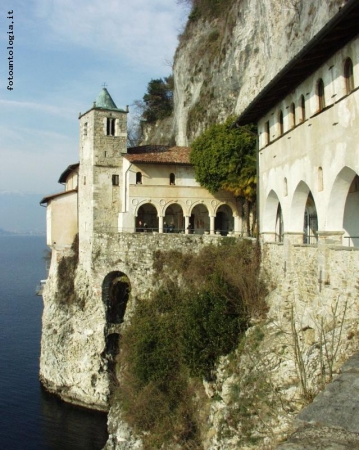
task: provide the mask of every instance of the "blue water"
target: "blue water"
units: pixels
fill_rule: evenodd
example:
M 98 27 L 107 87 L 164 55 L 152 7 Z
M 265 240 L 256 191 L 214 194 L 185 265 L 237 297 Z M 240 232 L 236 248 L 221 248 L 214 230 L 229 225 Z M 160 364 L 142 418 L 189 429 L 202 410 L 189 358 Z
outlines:
M 43 306 L 42 297 L 35 296 L 35 287 L 39 280 L 47 277 L 43 257 L 46 246 L 44 237 L 34 236 L 0 236 L 0 403 L 1 407 L 0 422 L 0 450 L 100 450 L 107 440 L 106 422 L 107 418 L 105 414 L 91 411 L 64 403 L 56 397 L 45 392 L 38 381 L 41 329 L 41 318 Z

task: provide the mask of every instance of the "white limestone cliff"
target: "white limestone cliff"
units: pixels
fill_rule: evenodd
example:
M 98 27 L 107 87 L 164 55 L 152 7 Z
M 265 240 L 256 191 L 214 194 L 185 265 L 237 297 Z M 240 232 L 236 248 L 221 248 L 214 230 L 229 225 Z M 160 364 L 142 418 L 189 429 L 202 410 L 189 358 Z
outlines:
M 211 123 L 222 121 L 230 115 L 238 115 L 271 80 L 338 11 L 346 0 L 329 0 L 322 2 L 299 0 L 237 0 L 233 4 L 228 15 L 221 19 L 190 21 L 181 37 L 174 59 L 173 71 L 175 84 L 174 96 L 173 129 L 174 136 L 167 136 L 168 140 L 175 139 L 177 145 L 188 145 Z M 152 126 L 146 126 L 146 143 L 154 143 L 160 134 L 161 123 Z M 167 119 L 164 124 L 167 133 L 170 129 Z

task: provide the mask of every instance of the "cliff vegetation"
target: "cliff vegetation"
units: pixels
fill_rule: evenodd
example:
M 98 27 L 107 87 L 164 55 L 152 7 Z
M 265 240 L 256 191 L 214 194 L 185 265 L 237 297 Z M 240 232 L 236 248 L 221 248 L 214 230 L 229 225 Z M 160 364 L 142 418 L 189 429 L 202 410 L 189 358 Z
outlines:
M 260 261 L 258 248 L 249 241 L 239 242 L 228 238 L 226 245 L 205 247 L 198 255 L 189 254 L 156 252 L 154 267 L 160 287 L 149 300 L 140 301 L 121 339 L 121 350 L 118 362 L 120 381 L 115 396 L 121 405 L 124 419 L 142 439 L 145 449 L 169 448 L 175 444 L 187 449 L 202 449 L 202 425 L 201 414 L 209 407 L 201 380 L 212 382 L 217 378 L 215 369 L 221 356 L 235 351 L 242 340 L 251 320 L 263 317 L 266 312 L 265 296 L 267 292 L 265 281 L 259 274 Z

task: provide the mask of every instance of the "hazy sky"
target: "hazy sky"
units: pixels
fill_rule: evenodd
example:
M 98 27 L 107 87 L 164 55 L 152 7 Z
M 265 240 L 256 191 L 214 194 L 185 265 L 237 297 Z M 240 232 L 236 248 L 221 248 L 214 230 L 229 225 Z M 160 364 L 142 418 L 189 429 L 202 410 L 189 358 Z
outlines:
M 123 108 L 142 98 L 151 79 L 167 76 L 171 73 L 171 63 L 177 43 L 177 37 L 182 30 L 187 15 L 185 10 L 173 0 L 2 0 L 0 7 L 0 149 L 1 153 L 0 176 L 0 191 L 16 191 L 36 193 L 42 196 L 61 190 L 61 186 L 57 183 L 60 173 L 70 164 L 78 161 L 78 114 L 89 109 L 100 91 L 104 82 L 118 107 Z M 13 43 L 13 91 L 8 90 L 9 80 L 9 38 L 11 30 L 15 37 Z M 13 11 L 13 19 L 7 19 L 8 11 Z M 8 27 L 13 20 L 13 30 Z

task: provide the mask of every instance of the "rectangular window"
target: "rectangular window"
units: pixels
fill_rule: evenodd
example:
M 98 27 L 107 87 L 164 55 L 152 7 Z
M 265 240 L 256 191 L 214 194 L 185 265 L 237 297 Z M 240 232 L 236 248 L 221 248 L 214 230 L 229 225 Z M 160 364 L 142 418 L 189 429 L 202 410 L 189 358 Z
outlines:
M 118 186 L 119 184 L 119 175 L 114 174 L 113 176 L 112 174 L 112 185 L 114 186 Z
M 88 132 L 88 124 L 89 123 L 85 122 L 83 128 L 83 132 L 84 136 L 87 136 Z
M 264 145 L 268 145 L 270 142 L 270 127 L 269 122 L 268 120 L 265 124 L 264 131 L 265 134 L 264 139 Z
M 113 118 L 107 118 L 106 130 L 106 134 L 109 136 L 115 136 L 115 119 Z

